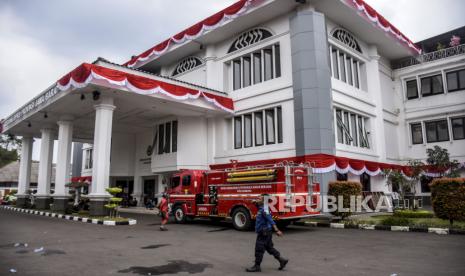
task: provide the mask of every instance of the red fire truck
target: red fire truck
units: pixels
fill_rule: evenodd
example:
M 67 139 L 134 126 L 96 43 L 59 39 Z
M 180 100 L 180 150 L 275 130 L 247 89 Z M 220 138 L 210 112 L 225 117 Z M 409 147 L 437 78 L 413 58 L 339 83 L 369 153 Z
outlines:
M 168 191 L 169 203 L 176 222 L 181 223 L 196 217 L 207 217 L 213 220 L 232 219 L 233 226 L 238 230 L 247 230 L 252 227 L 257 211 L 254 201 L 262 194 L 269 194 L 276 203 L 272 212 L 274 219 L 282 226 L 286 226 L 293 221 L 318 214 L 315 210 L 318 204 L 320 187 L 314 180 L 311 164 L 295 164 L 287 162 L 282 162 L 276 164 L 239 168 L 235 166 L 222 170 L 182 170 L 172 175 Z

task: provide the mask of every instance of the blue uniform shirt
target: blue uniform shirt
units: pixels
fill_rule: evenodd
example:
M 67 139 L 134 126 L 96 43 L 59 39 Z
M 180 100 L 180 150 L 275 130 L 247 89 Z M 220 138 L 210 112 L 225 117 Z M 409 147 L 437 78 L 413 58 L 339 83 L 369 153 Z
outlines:
M 255 233 L 259 233 L 263 230 L 272 230 L 275 223 L 272 218 L 272 217 L 268 208 L 264 208 L 264 206 L 260 206 L 258 211 L 257 213 L 255 227 Z

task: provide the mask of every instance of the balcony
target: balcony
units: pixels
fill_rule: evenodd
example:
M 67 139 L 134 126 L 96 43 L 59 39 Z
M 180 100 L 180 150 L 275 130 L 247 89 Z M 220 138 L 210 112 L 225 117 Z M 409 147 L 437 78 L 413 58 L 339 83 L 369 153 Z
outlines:
M 462 54 L 465 54 L 465 43 L 457 46 L 447 48 L 436 51 L 423 54 L 415 57 L 411 57 L 405 58 L 395 61 L 391 64 L 393 69 L 399 69 L 428 62 L 430 62 Z

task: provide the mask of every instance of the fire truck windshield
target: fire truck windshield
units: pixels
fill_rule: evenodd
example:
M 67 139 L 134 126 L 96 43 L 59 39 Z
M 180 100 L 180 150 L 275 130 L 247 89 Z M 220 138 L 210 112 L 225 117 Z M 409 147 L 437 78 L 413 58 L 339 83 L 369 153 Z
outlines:
M 171 178 L 170 188 L 174 188 L 178 186 L 179 186 L 180 182 L 180 177 L 178 176 Z

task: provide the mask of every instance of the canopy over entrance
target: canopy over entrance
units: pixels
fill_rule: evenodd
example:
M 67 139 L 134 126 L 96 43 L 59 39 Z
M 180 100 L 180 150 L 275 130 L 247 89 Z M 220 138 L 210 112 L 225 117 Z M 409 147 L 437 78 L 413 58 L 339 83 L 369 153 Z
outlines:
M 44 92 L 32 100 L 1 122 L 3 132 L 19 135 L 31 135 L 35 137 L 40 137 L 40 130 L 48 125 L 55 125 L 64 115 L 73 117 L 75 125 L 75 139 L 92 139 L 95 112 L 93 106 L 102 96 L 109 96 L 114 98 L 116 107 L 113 125 L 115 131 L 135 132 L 143 128 L 151 128 L 154 119 L 166 116 L 204 116 L 208 117 L 231 114 L 234 110 L 233 101 L 223 93 L 199 86 L 162 77 L 121 66 L 99 59 L 93 64 L 83 63 L 60 79 Z

